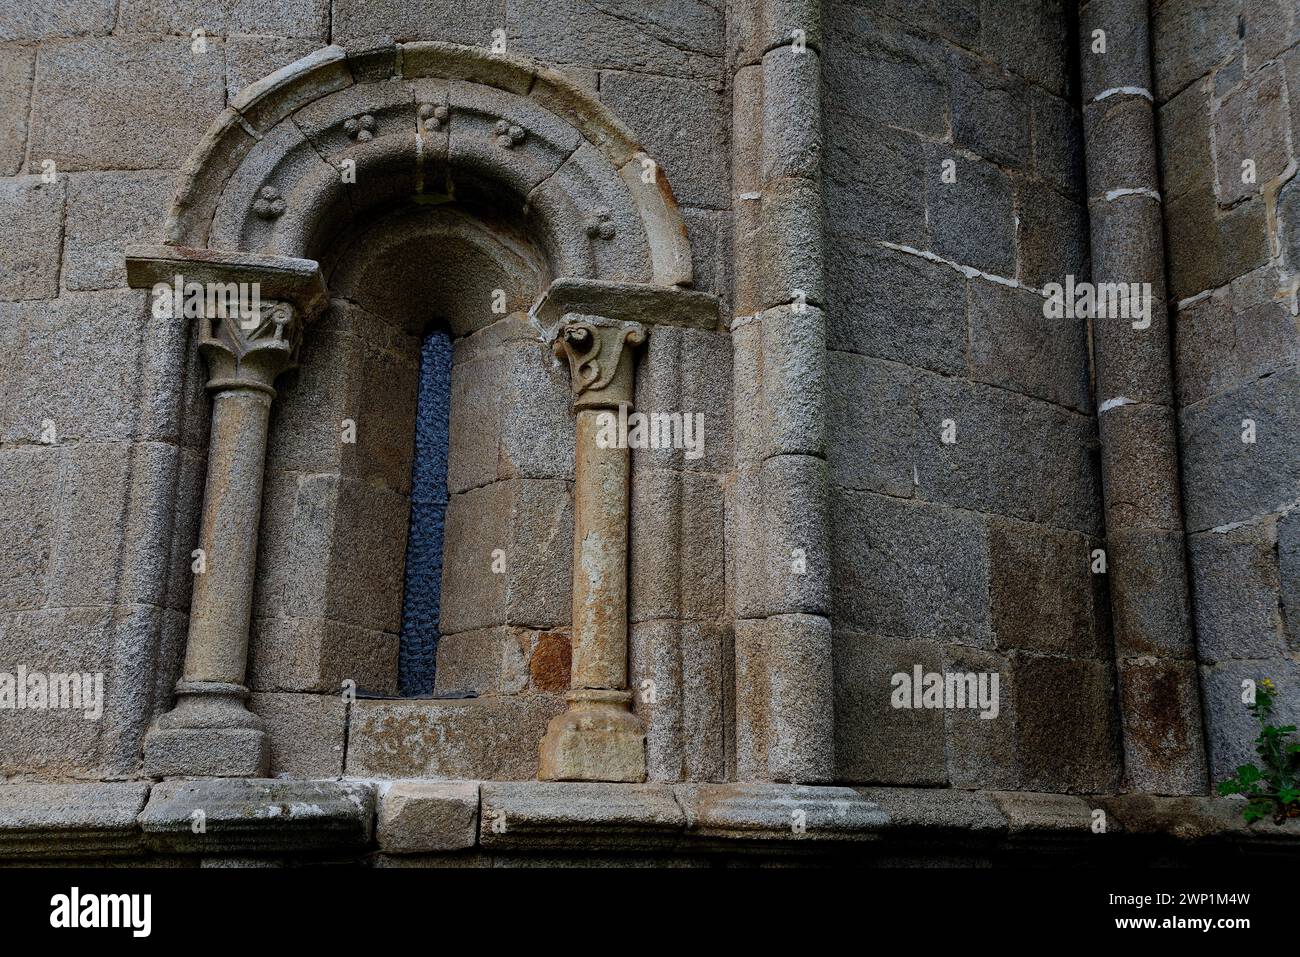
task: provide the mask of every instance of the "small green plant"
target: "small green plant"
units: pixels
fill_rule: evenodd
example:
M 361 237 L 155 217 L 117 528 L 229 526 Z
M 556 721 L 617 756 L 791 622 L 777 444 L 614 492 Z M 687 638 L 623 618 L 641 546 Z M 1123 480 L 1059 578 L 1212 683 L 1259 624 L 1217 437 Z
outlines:
M 1238 767 L 1234 775 L 1218 785 L 1219 795 L 1241 794 L 1248 799 L 1242 813 L 1246 823 L 1252 823 L 1272 815 L 1274 822 L 1279 824 L 1289 817 L 1300 817 L 1300 742 L 1288 741 L 1288 737 L 1298 731 L 1295 725 L 1276 726 L 1270 723 L 1277 690 L 1271 679 L 1265 678 L 1257 686 L 1254 702 L 1247 706 L 1260 725 L 1260 735 L 1255 739 L 1256 751 L 1263 761 L 1264 769 L 1250 763 Z

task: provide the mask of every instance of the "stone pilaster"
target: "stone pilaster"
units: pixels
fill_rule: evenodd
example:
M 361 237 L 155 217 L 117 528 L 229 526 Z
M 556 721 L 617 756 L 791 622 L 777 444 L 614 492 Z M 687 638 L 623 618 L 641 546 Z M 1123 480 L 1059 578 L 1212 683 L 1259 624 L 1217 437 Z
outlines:
M 128 255 L 128 276 L 132 286 L 150 288 L 174 285 L 182 312 L 170 321 L 196 321 L 200 350 L 208 367 L 212 412 L 207 474 L 184 665 L 174 708 L 160 717 L 145 739 L 145 771 L 152 776 L 252 776 L 266 773 L 269 755 L 261 720 L 247 709 L 245 680 L 269 417 L 276 377 L 296 364 L 304 324 L 324 302 L 324 290 L 316 265 L 307 261 L 161 248 L 133 248 Z M 224 296 L 241 294 L 245 306 L 255 290 L 256 308 L 243 313 L 232 310 Z
M 630 710 L 631 694 L 627 687 L 628 620 L 628 540 L 630 453 L 624 442 L 610 444 L 599 439 L 604 423 L 629 413 L 633 397 L 633 349 L 645 342 L 646 332 L 641 324 L 573 313 L 564 316 L 554 343 L 554 351 L 569 362 L 577 420 L 573 597 L 572 677 L 566 712 L 553 719 L 540 746 L 539 778 L 546 780 L 613 781 L 640 782 L 646 777 L 645 734 L 641 721 Z
M 1187 581 L 1163 241 L 1163 201 L 1158 174 L 1147 0 L 1092 0 L 1080 10 L 1079 50 L 1092 259 L 1092 282 L 1142 289 L 1139 314 L 1099 315 L 1091 319 L 1109 579 L 1127 788 L 1164 794 L 1203 794 L 1207 785 L 1199 687 Z

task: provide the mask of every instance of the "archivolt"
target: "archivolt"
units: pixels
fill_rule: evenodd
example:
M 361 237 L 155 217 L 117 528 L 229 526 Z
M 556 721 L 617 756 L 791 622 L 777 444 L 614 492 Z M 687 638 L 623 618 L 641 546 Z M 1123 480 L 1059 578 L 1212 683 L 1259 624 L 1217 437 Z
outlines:
M 517 58 L 445 43 L 421 42 L 350 51 L 327 46 L 245 89 L 214 123 L 187 165 L 167 223 L 168 245 L 264 253 L 316 259 L 340 231 L 376 212 L 405 203 L 432 204 L 460 201 L 516 216 L 547 258 L 551 276 L 652 283 L 665 286 L 691 284 L 692 266 L 684 226 L 667 180 L 625 127 L 598 102 L 554 72 Z

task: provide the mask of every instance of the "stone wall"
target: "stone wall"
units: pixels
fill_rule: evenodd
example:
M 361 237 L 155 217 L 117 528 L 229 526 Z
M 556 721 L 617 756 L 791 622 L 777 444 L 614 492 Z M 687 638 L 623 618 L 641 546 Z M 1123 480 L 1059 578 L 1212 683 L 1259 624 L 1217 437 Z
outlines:
M 685 221 L 697 289 L 716 295 L 723 320 L 654 326 L 636 368 L 638 408 L 705 414 L 705 455 L 643 449 L 632 453 L 628 664 L 652 782 L 755 781 L 1095 794 L 1144 788 L 1124 739 L 1133 713 L 1195 738 L 1200 723 L 1130 703 L 1114 662 L 1133 660 L 1110 611 L 1134 613 L 1092 569 L 1116 503 L 1149 492 L 1185 523 L 1190 594 L 1211 771 L 1216 779 L 1251 755 L 1240 680 L 1270 676 L 1283 688 L 1283 714 L 1300 718 L 1300 468 L 1300 348 L 1296 301 L 1300 262 L 1300 14 L 1289 0 L 1153 0 L 1150 33 L 1182 486 L 1131 490 L 1101 476 L 1142 446 L 1101 461 L 1093 327 L 1043 316 L 1045 285 L 1089 278 L 1103 230 L 1087 211 L 1104 184 L 1085 163 L 1078 12 L 1069 0 L 685 0 L 656 4 L 575 0 L 292 0 L 230 6 L 126 0 L 71 0 L 0 8 L 0 670 L 103 671 L 108 721 L 53 711 L 5 712 L 0 729 L 0 779 L 115 780 L 141 777 L 140 742 L 150 722 L 169 707 L 183 655 L 208 444 L 206 377 L 186 324 L 150 319 L 146 294 L 126 288 L 125 246 L 159 241 L 178 174 L 212 124 L 247 85 L 330 44 L 365 50 L 379 38 L 492 46 L 555 68 L 606 106 L 660 164 Z M 554 276 L 510 221 L 490 224 L 519 254 L 519 271 L 495 273 L 436 211 L 388 219 L 377 203 L 372 218 L 333 213 L 317 250 L 334 301 L 307 332 L 300 370 L 284 377 L 271 420 L 248 681 L 271 738 L 271 773 L 313 777 L 527 779 L 536 775 L 537 742 L 569 685 L 575 426 L 566 372 L 542 350 L 526 310 Z M 475 690 L 475 700 L 394 701 L 420 331 L 435 317 L 455 336 L 438 692 Z M 914 669 L 998 674 L 1001 713 L 890 707 L 891 676 Z M 355 92 L 346 91 L 256 156 L 312 165 L 347 147 L 331 112 Z M 244 180 L 214 198 L 213 245 L 271 251 L 271 226 L 251 219 L 241 190 L 264 172 L 255 156 Z M 392 96 L 381 126 L 414 103 L 385 72 L 363 96 Z M 389 699 L 345 703 L 337 692 L 345 679 Z M 507 316 L 480 310 L 495 285 L 509 288 Z M 510 559 L 503 576 L 482 560 L 500 543 Z M 356 447 L 338 443 L 347 418 L 363 422 Z M 436 233 L 444 261 L 424 261 Z
M 1295 178 L 1300 124 L 1300 10 L 1288 0 L 1166 0 L 1153 4 L 1152 38 L 1171 304 L 1174 312 L 1175 374 L 1180 423 L 1182 477 L 1194 613 L 1211 770 L 1216 780 L 1253 757 L 1253 723 L 1241 702 L 1242 680 L 1272 677 L 1281 688 L 1297 687 L 1300 639 L 1300 487 L 1295 451 L 1300 443 L 1300 346 L 1296 293 L 1300 264 L 1300 185 Z M 1293 692 L 1280 702 L 1279 717 L 1300 718 L 1300 700 Z
M 177 172 L 213 121 L 244 86 L 331 42 L 353 46 L 376 36 L 488 46 L 504 35 L 507 50 L 556 67 L 604 101 L 642 140 L 670 178 L 688 226 L 698 287 L 727 296 L 729 285 L 729 110 L 724 108 L 724 16 L 720 4 L 687 1 L 656 10 L 596 8 L 582 2 L 365 2 L 293 0 L 258 6 L 162 5 L 142 0 L 73 0 L 0 9 L 0 449 L 0 669 L 104 671 L 110 722 L 69 725 L 57 712 L 26 712 L 4 722 L 4 775 L 55 778 L 128 777 L 138 772 L 140 738 L 151 719 L 167 707 L 184 648 L 191 562 L 205 466 L 208 410 L 201 366 L 183 325 L 148 322 L 145 293 L 126 290 L 123 250 L 129 243 L 159 241 Z M 260 583 L 251 668 L 255 709 L 269 720 L 282 747 L 306 745 L 310 754 L 274 760 L 277 771 L 320 774 L 340 771 L 344 715 L 333 688 L 344 671 L 370 691 L 392 690 L 405 511 L 401 453 L 384 479 L 316 460 L 338 454 L 334 431 L 350 398 L 329 388 L 347 380 L 362 399 L 374 380 L 413 382 L 410 358 L 356 334 L 360 310 L 343 303 L 312 330 L 307 348 L 315 359 L 348 342 L 357 347 L 295 375 L 298 399 L 278 411 L 270 441 Z M 635 615 L 648 628 L 705 628 L 700 654 L 711 666 L 707 701 L 695 706 L 715 730 L 698 773 L 721 774 L 721 477 L 728 465 L 728 386 L 688 400 L 708 414 L 719 453 L 700 463 L 647 463 L 638 472 L 638 495 L 689 494 L 691 526 L 714 527 L 689 559 L 717 571 L 696 589 L 700 597 L 661 608 L 646 597 Z M 503 642 L 522 642 L 542 654 L 524 659 L 524 683 L 559 691 L 568 678 L 556 661 L 566 655 L 567 587 L 544 579 L 507 597 L 518 610 L 449 624 L 465 636 L 464 667 L 478 669 Z M 533 462 L 512 462 L 513 446 L 502 451 L 503 482 L 461 493 L 511 499 L 488 510 L 502 520 L 549 513 L 552 493 L 538 468 L 566 470 L 544 443 Z M 695 332 L 657 338 L 649 362 L 675 375 L 682 361 L 725 374 L 725 335 Z M 520 395 L 553 372 L 540 355 L 504 365 L 486 352 L 484 376 L 506 374 Z M 667 551 L 643 531 L 643 563 L 678 564 L 681 550 Z M 535 524 L 537 541 L 565 541 L 563 509 L 556 528 Z M 514 444 L 537 440 L 525 418 L 516 422 Z M 450 588 L 471 605 L 481 596 L 469 582 Z M 330 416 L 302 415 L 318 399 L 329 397 Z M 381 588 L 380 595 L 350 593 L 347 583 Z M 410 434 L 377 438 L 381 445 L 409 443 Z M 552 556 L 567 576 L 567 544 Z M 685 772 L 665 766 L 655 774 L 675 780 Z M 680 714 L 665 734 L 684 735 Z M 466 415 L 483 411 L 465 396 Z M 491 679 L 511 688 L 518 675 Z
M 828 451 L 832 483 L 837 775 L 849 782 L 1094 791 L 1114 788 L 1119 771 L 1113 666 L 1104 578 L 1091 574 L 1089 556 L 1103 532 L 1086 322 L 1044 318 L 1042 288 L 1049 282 L 1088 278 L 1089 260 L 1071 12 L 1062 3 L 953 1 L 920 5 L 882 1 L 828 4 L 824 75 L 829 370 Z M 998 672 L 1003 704 L 996 720 L 961 711 L 895 709 L 890 705 L 890 676 L 920 664 L 925 671 Z

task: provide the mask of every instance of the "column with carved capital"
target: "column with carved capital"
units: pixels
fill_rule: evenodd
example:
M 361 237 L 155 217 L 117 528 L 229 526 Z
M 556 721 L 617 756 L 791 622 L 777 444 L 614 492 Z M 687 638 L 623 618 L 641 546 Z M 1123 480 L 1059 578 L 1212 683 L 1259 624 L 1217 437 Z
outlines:
M 245 776 L 266 774 L 269 754 L 261 720 L 247 709 L 246 670 L 269 418 L 276 377 L 296 363 L 303 325 L 326 300 L 317 265 L 311 261 L 153 247 L 128 250 L 128 278 L 133 287 L 155 288 L 160 282 L 195 292 L 219 285 L 224 289 L 257 289 L 260 305 L 255 316 L 242 316 L 222 308 L 213 312 L 208 299 L 198 323 L 199 349 L 208 367 L 212 414 L 206 480 L 183 671 L 173 709 L 160 717 L 145 739 L 145 772 L 152 776 Z
M 645 728 L 631 709 L 631 694 L 628 688 L 628 535 L 630 460 L 625 441 L 599 442 L 598 435 L 607 422 L 631 411 L 634 373 L 633 350 L 645 341 L 645 328 L 638 323 L 569 312 L 561 320 L 554 343 L 555 353 L 569 361 L 576 417 L 575 526 L 572 609 L 572 677 L 567 710 L 552 720 L 540 746 L 539 779 L 547 780 L 637 782 L 646 779 Z

